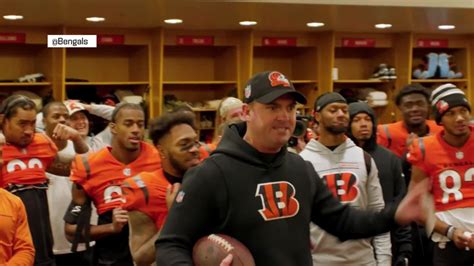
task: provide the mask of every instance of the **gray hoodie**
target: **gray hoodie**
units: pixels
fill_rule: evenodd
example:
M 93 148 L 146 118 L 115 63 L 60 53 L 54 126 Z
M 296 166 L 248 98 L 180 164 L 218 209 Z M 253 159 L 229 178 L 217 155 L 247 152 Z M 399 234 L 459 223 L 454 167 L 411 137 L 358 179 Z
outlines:
M 375 210 L 381 210 L 384 206 L 384 202 L 377 169 L 373 160 L 371 160 L 371 171 L 367 173 L 363 150 L 352 142 L 348 137 L 345 142 L 332 150 L 315 140 L 311 140 L 300 155 L 312 164 L 316 171 L 333 193 L 341 202 L 360 209 Z M 311 236 L 316 245 L 313 251 L 313 265 L 391 265 L 391 250 L 390 235 L 386 233 L 372 238 L 342 242 L 334 236 L 315 225 L 311 223 Z

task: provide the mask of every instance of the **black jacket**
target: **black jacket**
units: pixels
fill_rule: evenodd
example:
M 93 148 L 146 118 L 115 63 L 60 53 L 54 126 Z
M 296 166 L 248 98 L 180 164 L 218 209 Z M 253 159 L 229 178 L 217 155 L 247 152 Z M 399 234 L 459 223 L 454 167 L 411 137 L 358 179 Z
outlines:
M 157 265 L 192 265 L 192 247 L 199 238 L 212 233 L 219 233 L 229 235 L 237 239 L 250 249 L 257 265 L 313 265 L 310 250 L 309 223 L 312 221 L 327 231 L 343 240 L 354 238 L 364 238 L 388 231 L 394 226 L 395 205 L 390 206 L 380 213 L 375 213 L 352 209 L 347 205 L 340 204 L 322 182 L 310 164 L 297 155 L 288 153 L 284 147 L 278 154 L 262 154 L 242 139 L 246 129 L 245 124 L 232 125 L 226 131 L 216 151 L 200 165 L 188 171 L 185 176 L 181 190 L 178 194 L 178 200 L 173 204 L 159 238 L 156 242 Z
M 404 176 L 402 170 L 402 164 L 400 159 L 393 153 L 389 150 L 381 146 L 376 143 L 376 120 L 374 112 L 366 103 L 359 102 L 357 103 L 351 103 L 349 107 L 350 121 L 359 113 L 366 113 L 372 118 L 373 126 L 372 130 L 373 133 L 371 137 L 362 148 L 371 155 L 374 160 L 378 170 L 378 174 L 383 193 L 383 197 L 386 204 L 400 201 L 406 193 L 406 185 Z M 400 227 L 391 231 L 392 247 L 392 255 L 395 260 L 400 255 L 411 257 L 412 250 L 411 231 L 410 226 Z M 352 134 L 350 126 L 349 128 L 348 135 L 355 143 L 359 143 Z

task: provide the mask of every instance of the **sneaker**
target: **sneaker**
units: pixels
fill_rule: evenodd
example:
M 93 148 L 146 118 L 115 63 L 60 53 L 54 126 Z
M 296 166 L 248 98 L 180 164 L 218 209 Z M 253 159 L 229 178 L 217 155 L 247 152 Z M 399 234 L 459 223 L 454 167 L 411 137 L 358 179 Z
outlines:
M 397 77 L 396 73 L 396 69 L 394 67 L 390 67 L 392 68 L 389 68 L 388 73 L 389 79 L 396 79 Z
M 31 83 L 36 82 L 40 82 L 45 80 L 45 76 L 41 73 L 36 73 L 32 74 L 28 74 L 24 76 L 18 78 L 18 82 L 27 82 Z
M 378 79 L 382 80 L 389 79 L 389 70 L 386 64 L 380 64 L 377 69 L 376 69 L 372 75 L 371 79 Z

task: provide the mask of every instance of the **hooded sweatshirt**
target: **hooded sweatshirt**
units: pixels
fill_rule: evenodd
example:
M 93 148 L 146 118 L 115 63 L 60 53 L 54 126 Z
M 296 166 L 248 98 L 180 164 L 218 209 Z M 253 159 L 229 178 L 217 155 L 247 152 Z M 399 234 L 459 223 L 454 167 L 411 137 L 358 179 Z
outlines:
M 300 154 L 302 158 L 310 162 L 328 187 L 341 202 L 362 210 L 380 210 L 384 208 L 384 203 L 377 170 L 372 159 L 369 174 L 365 163 L 364 152 L 361 148 L 355 145 L 353 141 L 348 138 L 344 142 L 332 150 L 315 140 L 311 140 Z M 391 250 L 390 235 L 387 233 L 370 238 L 342 242 L 330 233 L 316 225 L 311 223 L 311 236 L 315 244 L 313 251 L 313 264 L 318 265 L 391 265 Z
M 230 235 L 244 244 L 251 252 L 257 265 L 312 265 L 310 247 L 309 226 L 310 220 L 342 239 L 355 238 L 364 238 L 387 231 L 395 224 L 393 219 L 396 206 L 392 206 L 379 213 L 360 211 L 339 203 L 323 183 L 310 164 L 297 155 L 288 153 L 284 146 L 277 154 L 262 154 L 242 138 L 246 131 L 245 123 L 232 125 L 227 129 L 216 151 L 198 166 L 190 169 L 185 175 L 182 186 L 170 210 L 168 217 L 156 243 L 156 251 L 157 265 L 192 265 L 192 249 L 195 242 L 201 237 L 214 233 Z
M 355 116 L 360 113 L 367 113 L 373 122 L 372 134 L 369 140 L 367 140 L 362 148 L 372 156 L 379 171 L 378 175 L 382 189 L 384 201 L 387 202 L 398 201 L 402 199 L 406 192 L 406 185 L 404 176 L 402 172 L 402 168 L 401 161 L 394 153 L 378 144 L 376 135 L 377 125 L 375 114 L 371 108 L 366 103 L 352 103 L 349 108 L 350 120 L 350 124 Z M 391 231 L 392 249 L 392 253 L 394 257 L 402 254 L 406 256 L 411 257 L 413 251 L 412 242 L 411 230 L 409 226 L 404 227 L 400 227 L 395 230 Z M 350 126 L 347 134 L 355 143 L 357 140 L 353 135 Z

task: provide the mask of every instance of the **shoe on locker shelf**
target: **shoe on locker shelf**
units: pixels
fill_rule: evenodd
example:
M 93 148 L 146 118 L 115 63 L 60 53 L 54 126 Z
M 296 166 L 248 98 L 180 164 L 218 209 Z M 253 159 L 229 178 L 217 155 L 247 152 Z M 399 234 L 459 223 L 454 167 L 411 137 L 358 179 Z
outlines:
M 394 67 L 390 67 L 388 71 L 389 79 L 397 79 L 396 70 Z
M 18 82 L 30 82 L 28 83 L 39 82 L 44 81 L 45 79 L 44 75 L 41 73 L 34 73 L 32 74 L 28 74 L 18 78 Z
M 418 65 L 413 71 L 413 78 L 418 79 L 429 79 L 435 77 L 436 74 L 439 68 L 439 55 L 436 53 L 428 53 L 424 58 L 424 62 Z
M 372 75 L 371 79 L 376 79 L 385 80 L 390 78 L 389 71 L 388 65 L 383 63 L 379 65 Z
M 385 92 L 381 91 L 371 91 L 366 98 L 367 102 L 368 102 L 369 106 L 374 107 L 380 107 L 388 105 L 387 95 Z
M 454 62 L 453 64 L 452 56 L 445 53 L 440 53 L 439 56 L 439 60 L 440 78 L 446 78 L 451 79 L 462 78 L 463 76 L 462 72 L 459 72 L 456 64 Z

